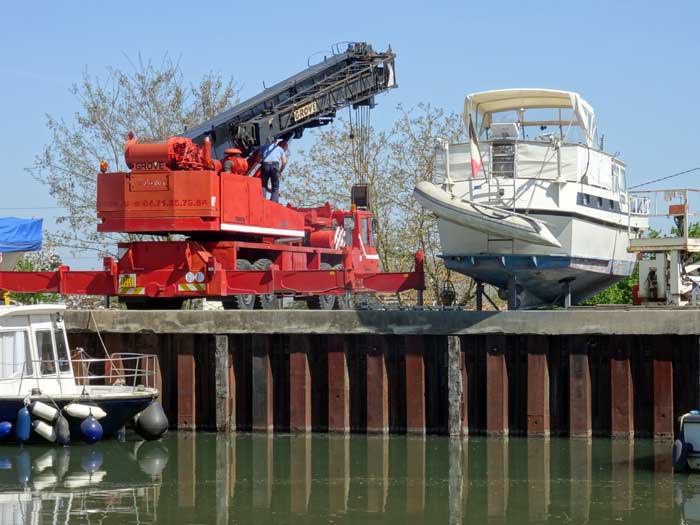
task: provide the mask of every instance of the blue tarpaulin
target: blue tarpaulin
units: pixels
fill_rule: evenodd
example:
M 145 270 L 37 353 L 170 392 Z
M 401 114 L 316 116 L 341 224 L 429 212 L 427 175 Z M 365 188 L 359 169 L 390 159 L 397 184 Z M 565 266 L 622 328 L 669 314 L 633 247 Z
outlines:
M 10 217 L 0 218 L 0 253 L 7 252 L 34 251 L 40 250 L 42 245 L 42 229 L 43 219 L 22 219 Z

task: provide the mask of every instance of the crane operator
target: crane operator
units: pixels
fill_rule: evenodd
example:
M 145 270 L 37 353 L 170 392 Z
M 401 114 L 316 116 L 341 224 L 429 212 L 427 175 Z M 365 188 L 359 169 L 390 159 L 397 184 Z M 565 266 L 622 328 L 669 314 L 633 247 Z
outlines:
M 270 201 L 279 202 L 279 187 L 281 174 L 285 168 L 287 163 L 286 151 L 288 146 L 286 141 L 281 141 L 277 143 L 274 142 L 263 145 L 261 149 L 261 173 L 263 197 L 265 197 L 265 192 L 270 191 Z M 268 181 L 271 181 L 271 188 L 268 190 Z

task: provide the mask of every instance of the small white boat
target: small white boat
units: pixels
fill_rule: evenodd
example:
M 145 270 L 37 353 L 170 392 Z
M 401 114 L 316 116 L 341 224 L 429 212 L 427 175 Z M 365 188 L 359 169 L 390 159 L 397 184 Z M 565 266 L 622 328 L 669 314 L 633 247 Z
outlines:
M 94 358 L 80 352 L 70 351 L 63 321 L 64 305 L 45 304 L 20 306 L 0 306 L 0 442 L 65 442 L 84 440 L 91 442 L 116 435 L 125 425 L 139 415 L 135 428 L 145 439 L 156 439 L 167 430 L 167 420 L 157 400 L 159 393 L 155 386 L 156 356 L 131 353 L 108 354 L 105 358 Z
M 505 89 L 472 94 L 466 97 L 464 116 L 467 130 L 471 130 L 469 143 L 449 144 L 441 140 L 436 146 L 436 177 L 433 181 L 421 183 L 415 189 L 415 198 L 437 216 L 443 260 L 448 268 L 497 287 L 502 298 L 509 298 L 509 308 L 577 304 L 631 274 L 636 263 L 636 254 L 628 252 L 629 238 L 639 236 L 649 225 L 644 204 L 627 194 L 626 166 L 617 156 L 604 151 L 604 141 L 598 138 L 594 110 L 578 93 L 545 89 Z M 477 168 L 472 174 L 472 160 Z
M 544 222 L 532 217 L 485 204 L 478 204 L 458 197 L 441 189 L 428 181 L 420 181 L 414 189 L 414 197 L 420 204 L 429 209 L 439 217 L 452 223 L 485 233 L 498 235 L 540 245 L 560 248 L 561 244 L 551 233 Z

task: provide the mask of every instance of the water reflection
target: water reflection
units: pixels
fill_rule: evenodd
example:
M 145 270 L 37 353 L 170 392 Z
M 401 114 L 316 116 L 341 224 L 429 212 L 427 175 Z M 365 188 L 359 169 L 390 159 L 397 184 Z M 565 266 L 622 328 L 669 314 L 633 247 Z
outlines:
M 103 518 L 109 515 L 122 522 L 154 523 L 158 521 L 157 507 L 162 473 L 168 463 L 168 451 L 162 443 L 135 443 L 127 444 L 112 442 L 93 447 L 79 446 L 68 448 L 35 446 L 27 447 L 0 447 L 0 523 L 25 524 L 86 522 L 90 516 Z
M 674 475 L 669 458 L 670 444 L 641 440 L 490 439 L 472 438 L 357 436 L 329 435 L 213 434 L 172 433 L 159 443 L 103 443 L 96 446 L 0 448 L 0 523 L 222 523 L 328 523 L 395 522 L 399 523 L 564 522 L 632 521 L 636 523 L 675 522 L 700 523 L 700 475 Z

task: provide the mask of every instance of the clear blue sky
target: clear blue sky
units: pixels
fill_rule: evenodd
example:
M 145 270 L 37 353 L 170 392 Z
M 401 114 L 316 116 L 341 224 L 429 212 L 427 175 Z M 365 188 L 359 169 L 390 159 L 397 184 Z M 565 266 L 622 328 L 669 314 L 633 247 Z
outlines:
M 46 189 L 24 172 L 47 139 L 44 114 L 70 118 L 77 108 L 69 89 L 85 68 L 98 75 L 109 66 L 127 66 L 126 56 L 161 57 L 166 53 L 180 59 L 184 76 L 194 81 L 210 69 L 233 75 L 243 84 L 243 98 L 257 94 L 264 80 L 268 85 L 303 69 L 309 56 L 339 41 L 366 41 L 383 50 L 390 43 L 397 54 L 398 89 L 381 97 L 372 119 L 380 126 L 390 126 L 397 103 L 408 107 L 424 101 L 448 110 L 460 112 L 465 94 L 476 91 L 510 87 L 542 87 L 579 91 L 596 109 L 600 131 L 606 135 L 606 149 L 619 152 L 628 165 L 632 184 L 700 165 L 700 106 L 697 101 L 700 85 L 700 3 L 690 1 L 667 3 L 636 1 L 548 2 L 501 1 L 496 2 L 412 2 L 406 1 L 302 2 L 234 2 L 126 1 L 115 2 L 11 2 L 3 5 L 0 26 L 0 147 L 4 202 L 0 204 L 0 215 L 45 216 L 48 228 L 60 210 L 34 210 L 30 208 L 55 205 Z M 675 186 L 700 187 L 700 172 L 670 181 Z M 94 262 L 67 258 L 73 268 Z

